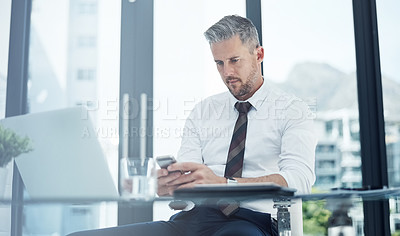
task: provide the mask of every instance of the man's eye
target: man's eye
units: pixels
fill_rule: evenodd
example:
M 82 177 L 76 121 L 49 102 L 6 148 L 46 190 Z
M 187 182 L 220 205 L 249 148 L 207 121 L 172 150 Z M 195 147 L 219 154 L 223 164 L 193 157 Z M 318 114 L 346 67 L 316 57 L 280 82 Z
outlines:
M 236 59 L 231 59 L 231 62 L 235 63 L 239 61 L 239 59 L 235 58 Z
M 216 64 L 219 66 L 223 65 L 223 62 L 221 61 L 216 61 Z

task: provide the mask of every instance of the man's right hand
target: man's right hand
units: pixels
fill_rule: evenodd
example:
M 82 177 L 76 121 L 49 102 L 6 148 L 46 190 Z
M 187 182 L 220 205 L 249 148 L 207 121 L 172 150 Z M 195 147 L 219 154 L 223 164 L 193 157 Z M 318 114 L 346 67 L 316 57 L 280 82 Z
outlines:
M 181 176 L 183 174 L 179 171 L 169 173 L 168 170 L 164 169 L 160 169 L 157 171 L 158 181 L 158 188 L 157 193 L 159 196 L 163 196 L 172 195 L 174 190 L 178 187 L 180 186 L 178 185 L 168 185 L 167 187 L 167 184 L 175 180 Z

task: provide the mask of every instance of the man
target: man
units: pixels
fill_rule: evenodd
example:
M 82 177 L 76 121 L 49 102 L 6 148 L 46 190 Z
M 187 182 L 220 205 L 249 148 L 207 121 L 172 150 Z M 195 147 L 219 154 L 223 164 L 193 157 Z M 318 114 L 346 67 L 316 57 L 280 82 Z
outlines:
M 302 102 L 294 97 L 274 89 L 267 85 L 261 74 L 261 66 L 264 56 L 264 51 L 259 42 L 256 29 L 250 20 L 235 15 L 224 17 L 205 32 L 205 37 L 209 42 L 213 57 L 221 77 L 229 91 L 206 99 L 195 107 L 187 119 L 178 158 L 178 162 L 169 166 L 168 170 L 162 169 L 158 171 L 158 192 L 160 196 L 171 195 L 175 189 L 192 187 L 197 184 L 271 182 L 287 187 L 295 188 L 301 193 L 309 193 L 315 180 L 314 169 L 314 156 L 316 141 L 312 129 L 312 123 L 307 106 Z M 151 222 L 95 231 L 83 235 L 211 235 L 217 236 L 226 235 L 277 235 L 276 226 L 269 213 L 277 212 L 272 207 L 272 202 L 259 201 L 244 201 L 238 205 L 232 204 L 221 206 L 200 205 L 174 215 L 168 222 Z

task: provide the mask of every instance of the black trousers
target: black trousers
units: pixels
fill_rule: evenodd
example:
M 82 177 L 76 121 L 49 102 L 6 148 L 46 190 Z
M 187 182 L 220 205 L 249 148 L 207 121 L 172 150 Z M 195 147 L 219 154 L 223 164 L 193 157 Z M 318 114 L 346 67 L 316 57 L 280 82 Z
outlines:
M 271 221 L 270 214 L 263 213 L 252 211 L 248 209 L 241 208 L 234 214 L 227 218 L 218 208 L 210 207 L 200 206 L 194 208 L 190 211 L 177 213 L 171 217 L 169 221 L 160 221 L 134 224 L 102 229 L 78 232 L 68 235 L 71 236 L 157 236 L 242 236 L 278 236 L 276 221 Z

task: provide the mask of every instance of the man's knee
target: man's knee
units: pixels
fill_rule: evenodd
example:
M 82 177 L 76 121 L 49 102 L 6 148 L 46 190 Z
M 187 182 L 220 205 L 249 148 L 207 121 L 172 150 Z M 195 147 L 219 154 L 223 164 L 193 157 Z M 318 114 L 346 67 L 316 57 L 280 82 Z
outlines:
M 224 226 L 214 234 L 212 235 L 215 236 L 250 236 L 248 235 L 255 236 L 267 236 L 264 232 L 255 225 L 251 223 L 247 222 L 233 222 Z

